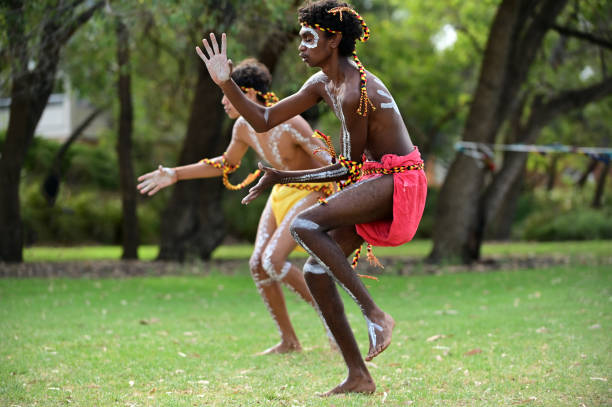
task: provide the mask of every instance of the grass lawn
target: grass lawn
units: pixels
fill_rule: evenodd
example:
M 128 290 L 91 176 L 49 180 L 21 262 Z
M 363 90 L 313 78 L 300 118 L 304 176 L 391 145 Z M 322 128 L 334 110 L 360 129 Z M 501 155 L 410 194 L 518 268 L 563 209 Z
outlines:
M 558 254 L 574 256 L 578 256 L 586 254 L 596 256 L 609 255 L 611 251 L 612 241 L 602 241 L 527 242 L 497 243 L 484 243 L 482 250 L 483 256 L 498 256 L 517 255 L 521 256 L 538 255 L 553 255 Z M 120 259 L 122 251 L 120 246 L 95 246 L 61 247 L 34 246 L 24 249 L 24 261 L 28 262 L 39 261 L 67 261 Z M 398 256 L 423 258 L 428 255 L 432 247 L 431 240 L 417 240 L 398 247 L 376 247 L 375 252 L 377 256 L 389 257 Z M 252 245 L 242 244 L 243 245 L 219 246 L 212 254 L 212 259 L 248 259 L 252 251 Z M 143 260 L 154 260 L 158 253 L 158 246 L 139 246 L 139 258 Z M 292 253 L 292 257 L 302 258 L 306 256 L 305 252 L 296 252 Z
M 403 277 L 384 275 L 379 282 L 366 281 L 375 299 L 397 322 L 392 345 L 369 366 L 378 387 L 374 396 L 354 395 L 321 399 L 314 394 L 328 390 L 343 380 L 346 370 L 339 354 L 329 350 L 323 327 L 314 311 L 291 294 L 286 296 L 291 317 L 305 351 L 298 354 L 257 357 L 253 354 L 277 343 L 277 331 L 252 283 L 246 265 L 234 275 L 211 274 L 117 279 L 0 279 L 0 406 L 43 406 L 251 406 L 437 406 L 612 406 L 612 343 L 610 336 L 612 301 L 612 271 L 609 266 L 578 266 L 483 273 L 464 273 Z M 357 307 L 344 296 L 346 308 L 364 354 L 368 344 L 365 322 Z

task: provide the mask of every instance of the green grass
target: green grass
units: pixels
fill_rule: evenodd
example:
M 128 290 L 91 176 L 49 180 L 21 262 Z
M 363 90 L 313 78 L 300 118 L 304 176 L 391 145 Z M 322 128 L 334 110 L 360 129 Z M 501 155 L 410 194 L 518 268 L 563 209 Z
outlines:
M 346 372 L 340 355 L 329 350 L 323 328 L 314 311 L 290 293 L 287 297 L 288 309 L 305 351 L 299 354 L 255 357 L 254 353 L 275 344 L 277 332 L 249 277 L 246 264 L 233 276 L 213 274 L 117 279 L 0 279 L 0 406 L 193 406 L 380 406 L 439 406 L 603 406 L 612 404 L 612 342 L 610 336 L 612 301 L 612 269 L 608 266 L 574 266 L 509 272 L 463 273 L 407 277 L 383 276 L 379 282 L 365 281 L 379 305 L 395 317 L 397 324 L 392 345 L 369 366 L 378 387 L 374 396 L 353 395 L 321 399 L 313 395 L 327 390 L 342 381 Z M 366 325 L 357 307 L 344 296 L 347 313 L 363 352 L 367 351 Z M 439 340 L 426 340 L 440 334 Z
M 538 255 L 552 255 L 559 254 L 575 256 L 586 254 L 597 256 L 610 255 L 612 243 L 611 241 L 575 241 L 571 242 L 539 242 L 487 243 L 483 246 L 482 252 L 484 256 L 498 256 L 517 255 L 521 256 Z M 24 249 L 24 258 L 25 262 L 54 261 L 103 260 L 120 258 L 122 251 L 120 246 L 97 246 L 57 247 L 35 246 Z M 428 255 L 432 247 L 431 240 L 417 240 L 398 247 L 375 247 L 375 255 L 385 257 L 418 257 L 422 258 Z M 242 244 L 243 245 L 220 246 L 212 254 L 212 259 L 248 259 L 252 251 L 252 245 Z M 143 260 L 153 260 L 158 254 L 158 246 L 140 246 L 139 251 L 139 258 Z M 291 257 L 302 258 L 307 255 L 303 252 L 294 252 Z

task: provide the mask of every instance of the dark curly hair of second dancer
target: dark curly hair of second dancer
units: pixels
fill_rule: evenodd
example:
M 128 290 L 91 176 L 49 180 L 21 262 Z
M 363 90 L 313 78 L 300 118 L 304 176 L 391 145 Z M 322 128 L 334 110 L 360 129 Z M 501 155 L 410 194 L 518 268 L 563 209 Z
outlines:
M 234 69 L 231 76 L 235 83 L 240 87 L 252 88 L 265 94 L 269 91 L 272 79 L 271 75 L 268 69 L 265 65 L 253 58 L 248 58 L 239 63 Z M 266 100 L 258 93 L 257 98 L 261 102 L 266 103 Z
M 335 0 L 320 0 L 322 1 L 308 2 L 298 10 L 298 21 L 312 26 L 318 24 L 323 27 L 342 32 L 342 39 L 337 50 L 341 56 L 351 56 L 355 48 L 355 43 L 361 36 L 363 32 L 362 26 L 359 20 L 351 13 L 346 12 L 342 13 L 342 21 L 340 21 L 340 13 L 334 14 L 328 12 L 328 10 L 338 7 L 351 6 L 347 3 Z M 331 37 L 334 34 L 324 31 L 327 37 Z

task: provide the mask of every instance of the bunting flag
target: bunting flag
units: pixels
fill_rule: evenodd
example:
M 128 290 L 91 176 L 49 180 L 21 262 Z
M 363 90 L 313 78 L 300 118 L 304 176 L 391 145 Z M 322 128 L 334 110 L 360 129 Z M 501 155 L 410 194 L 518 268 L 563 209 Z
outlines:
M 584 155 L 602 162 L 607 163 L 612 159 L 612 148 L 592 147 L 583 147 L 563 145 L 559 144 L 545 145 L 509 144 L 491 144 L 478 142 L 464 141 L 455 142 L 455 149 L 460 152 L 477 160 L 479 166 L 486 166 L 490 171 L 495 171 L 494 156 L 494 151 L 510 151 L 515 152 L 538 153 L 543 155 L 553 153 L 571 153 Z

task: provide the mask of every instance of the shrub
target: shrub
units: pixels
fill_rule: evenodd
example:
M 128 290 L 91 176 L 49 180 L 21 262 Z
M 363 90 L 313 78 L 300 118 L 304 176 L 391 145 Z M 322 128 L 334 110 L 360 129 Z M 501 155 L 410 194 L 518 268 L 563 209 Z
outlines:
M 524 224 L 523 234 L 523 238 L 529 240 L 557 241 L 566 240 L 583 240 L 612 239 L 612 213 L 607 210 L 597 210 L 590 208 L 579 208 L 569 211 L 543 211 L 535 213 L 527 218 Z

